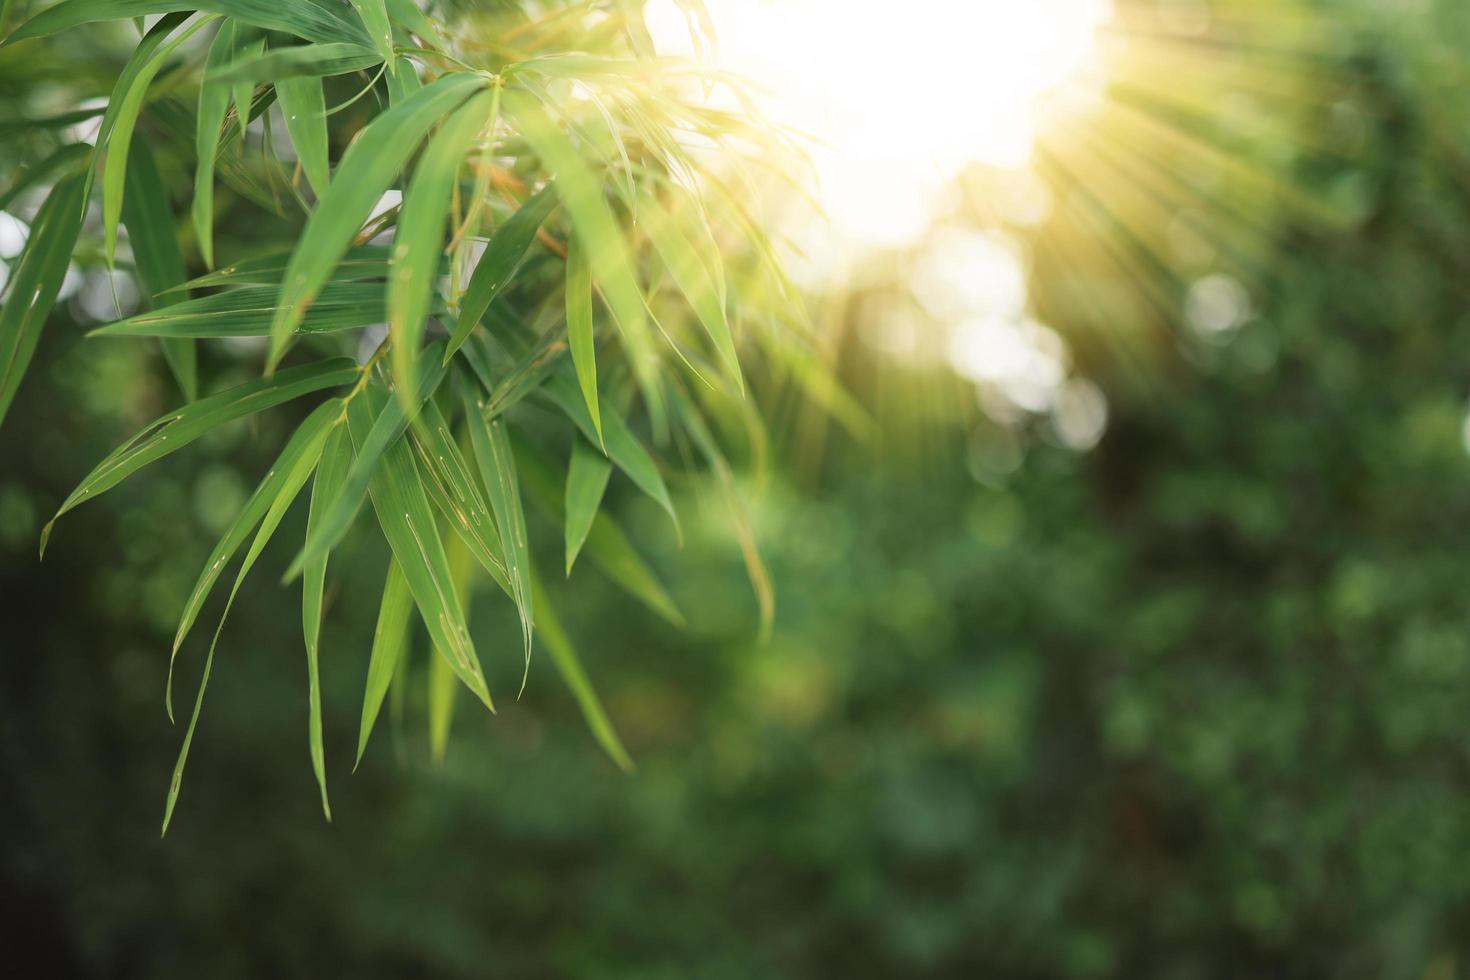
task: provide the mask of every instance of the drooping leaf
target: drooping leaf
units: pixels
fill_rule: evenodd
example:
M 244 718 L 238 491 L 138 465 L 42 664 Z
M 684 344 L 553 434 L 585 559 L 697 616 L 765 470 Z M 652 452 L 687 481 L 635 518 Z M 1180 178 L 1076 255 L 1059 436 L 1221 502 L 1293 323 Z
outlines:
M 187 445 L 206 433 L 229 421 L 261 411 L 316 391 L 349 383 L 359 378 L 359 368 L 348 358 L 334 358 L 281 371 L 275 377 L 254 379 L 215 395 L 201 399 L 155 420 L 101 461 L 68 496 L 42 531 L 41 548 L 43 554 L 52 529 L 59 518 L 82 503 L 100 495 L 145 466 Z
M 186 280 L 185 268 L 177 237 L 172 209 L 151 151 L 145 141 L 133 149 L 128 160 L 127 187 L 123 203 L 122 218 L 127 229 L 138 279 L 150 307 L 166 306 L 174 297 L 163 294 Z M 165 338 L 161 345 L 170 368 L 188 401 L 197 398 L 197 362 L 193 340 Z M 178 294 L 176 298 L 187 299 L 187 294 Z
M 390 106 L 396 106 L 404 102 L 423 87 L 416 68 L 411 60 L 400 55 L 393 63 L 397 69 L 387 79 Z
M 609 458 L 641 489 L 659 504 L 671 518 L 677 531 L 679 526 L 677 515 L 662 476 L 655 461 L 628 428 L 621 416 L 614 411 L 603 416 L 602 436 Z M 592 424 L 581 395 L 572 379 L 562 372 L 548 378 L 540 388 L 590 441 L 599 437 Z
M 9 291 L 0 307 L 0 423 L 4 419 L 35 349 L 42 329 L 59 292 L 82 224 L 87 184 L 82 174 L 74 174 L 55 185 L 37 215 L 19 260 L 11 268 Z
M 216 70 L 211 80 L 229 85 L 275 83 L 288 79 L 313 78 L 346 74 L 375 66 L 383 60 L 381 55 L 372 49 L 356 43 L 334 42 L 277 48 L 268 52 L 253 52 L 247 57 L 236 58 L 229 66 Z
M 407 649 L 414 602 L 408 583 L 396 561 L 391 558 L 384 587 L 371 652 L 362 709 L 354 770 L 360 762 L 385 696 Z
M 457 690 L 456 678 L 447 657 L 440 655 L 429 658 L 428 713 L 431 760 L 440 765 L 445 757 L 455 706 Z M 448 560 L 454 591 L 468 618 L 470 607 L 470 589 L 473 570 L 473 560 L 462 538 L 451 536 L 444 541 L 444 549 Z
M 161 45 L 143 64 L 124 91 L 110 131 L 107 135 L 103 174 L 103 215 L 105 254 L 108 265 L 113 265 L 127 171 L 127 162 L 132 138 L 148 87 L 169 56 L 185 41 L 209 22 L 206 18 L 190 25 Z M 104 144 L 99 135 L 98 148 Z
M 557 195 L 551 184 L 539 190 L 493 233 L 462 297 L 459 320 L 451 336 L 445 355 L 447 360 L 458 349 L 497 296 L 512 279 L 540 227 L 556 203 Z
M 605 711 L 568 635 L 562 625 L 539 578 L 532 574 L 532 585 L 538 616 L 539 633 L 541 641 L 574 698 L 594 738 L 619 768 L 630 773 L 635 767 Z
M 183 608 L 171 649 L 166 685 L 166 710 L 171 720 L 173 716 L 171 692 L 175 660 L 215 583 L 234 554 L 272 506 L 297 462 L 304 458 L 318 437 L 331 428 L 334 419 L 340 417 L 342 409 L 341 399 L 331 399 L 317 407 L 297 429 L 209 555 Z
M 416 167 L 404 198 L 395 233 L 391 269 L 387 290 L 387 312 L 396 387 L 402 397 L 411 397 L 417 370 L 418 349 L 434 291 L 434 286 L 443 252 L 447 216 L 450 210 L 451 191 L 463 160 L 486 123 L 495 97 L 490 91 L 472 97 L 450 117 L 429 142 Z
M 306 177 L 318 199 L 327 191 L 330 177 L 329 150 L 325 103 L 320 79 L 311 77 L 298 78 L 281 78 L 274 83 L 288 131 Z
M 387 110 L 364 128 L 341 158 L 331 185 L 312 213 L 286 271 L 272 328 L 268 368 L 274 369 L 306 311 L 382 195 L 426 132 L 485 83 L 480 76 L 464 72 L 445 74 L 403 102 Z
M 330 432 L 340 422 L 340 406 L 327 403 L 311 414 L 298 430 L 298 435 L 305 429 L 310 435 L 300 443 L 294 437 L 287 449 L 299 448 L 299 454 L 287 460 L 284 452 L 269 480 L 274 483 L 267 508 L 260 520 L 260 527 L 242 562 L 211 643 L 193 708 L 169 787 L 161 833 L 166 834 L 181 788 L 182 776 L 200 715 L 218 641 L 238 590 L 263 549 L 315 467 L 324 444 Z
M 321 524 L 310 532 L 303 547 L 291 564 L 286 574 L 287 582 L 299 574 L 306 563 L 318 558 L 334 547 L 347 530 L 369 491 L 370 484 L 380 461 L 389 448 L 400 440 L 411 419 L 401 399 L 394 398 L 376 414 L 371 429 L 360 438 L 354 434 L 355 458 L 336 498 L 325 508 Z M 445 375 L 445 369 L 436 356 L 424 363 L 419 384 L 419 404 L 434 394 Z
M 566 263 L 565 308 L 570 353 L 578 382 L 600 446 L 602 441 L 600 410 L 597 387 L 597 373 L 593 321 L 591 271 L 584 252 L 585 246 L 574 235 L 568 242 L 568 253 Z
M 683 293 L 719 354 L 726 369 L 743 394 L 744 381 L 720 291 L 707 266 L 700 258 L 694 246 L 679 227 L 675 216 L 669 212 L 652 196 L 646 196 L 639 204 L 639 225 L 646 233 L 679 289 Z
M 428 496 L 450 525 L 464 541 L 469 550 L 507 595 L 515 598 L 507 573 L 500 535 L 497 531 L 493 514 L 461 449 L 451 436 L 447 422 L 431 398 L 424 403 L 422 413 L 409 430 Z
M 237 79 L 230 82 L 231 96 L 235 109 L 236 131 L 242 143 L 246 138 L 255 98 L 255 83 L 247 79 Z M 253 40 L 238 40 L 238 52 L 234 62 L 252 61 L 264 55 L 266 43 L 264 37 L 257 37 Z
M 493 705 L 467 626 L 464 613 L 452 587 L 450 571 L 430 505 L 406 440 L 399 439 L 387 448 L 371 479 L 370 494 L 379 524 L 404 575 L 436 650 L 445 658 L 461 681 L 493 712 Z M 397 403 L 381 386 L 371 385 L 349 403 L 348 420 L 354 443 L 360 454 L 375 428 L 374 417 Z
M 597 514 L 588 533 L 584 549 L 587 558 L 617 584 L 671 624 L 682 628 L 686 622 L 672 599 L 616 521 L 605 511 Z M 524 439 L 513 438 L 520 478 L 534 504 L 559 526 L 564 524 L 564 483 L 552 464 Z
M 596 517 L 611 473 L 612 465 L 608 458 L 580 437 L 574 437 L 567 473 L 565 514 L 565 574 L 570 575 L 575 560 L 583 545 Z
M 194 289 L 210 287 L 244 285 L 271 285 L 278 289 L 292 253 L 286 250 L 237 261 L 225 267 L 196 278 L 184 284 L 184 288 Z M 389 250 L 386 246 L 363 245 L 350 248 L 330 272 L 328 282 L 341 282 L 386 277 L 388 270 Z
M 500 418 L 487 420 L 482 413 L 483 401 L 466 394 L 464 401 L 465 416 L 479 472 L 499 530 L 507 574 L 520 617 L 525 645 L 525 660 L 527 672 L 529 667 L 534 614 L 529 578 L 529 550 L 528 537 L 516 474 L 514 457 L 509 441 L 505 421 Z
M 277 289 L 272 286 L 244 286 L 138 314 L 92 330 L 88 336 L 112 337 L 141 336 L 209 338 L 234 337 L 262 337 L 268 334 L 276 308 Z M 384 315 L 384 288 L 381 284 L 333 282 L 326 285 L 297 329 L 301 334 L 333 332 L 382 322 Z
M 238 34 L 236 22 L 232 19 L 221 24 L 212 42 L 206 58 L 204 78 L 200 86 L 195 127 L 196 159 L 194 190 L 191 214 L 201 254 L 207 267 L 214 267 L 213 238 L 213 196 L 215 167 L 223 124 L 228 111 L 231 95 L 230 85 L 217 79 L 218 70 L 235 57 Z
M 384 0 L 349 0 L 353 8 L 358 12 L 368 36 L 383 60 L 388 63 L 390 73 L 394 72 L 393 61 L 393 44 L 388 15 Z
M 325 579 L 328 557 L 324 555 L 304 569 L 302 606 L 303 636 L 307 659 L 309 707 L 309 750 L 314 773 L 320 788 L 324 813 L 327 820 L 331 820 L 325 769 L 321 709 L 321 692 L 319 670 L 319 641 Z M 308 534 L 314 522 L 320 520 L 322 502 L 333 498 L 345 477 L 352 459 L 350 438 L 343 424 L 334 428 L 324 444 L 313 484 L 308 521 Z
M 525 94 L 508 89 L 503 96 L 504 106 L 519 131 L 552 173 L 560 199 L 569 213 L 574 234 L 580 239 L 589 261 L 592 277 L 602 290 L 619 329 L 650 412 L 661 416 L 662 401 L 657 388 L 650 332 L 642 295 L 624 237 L 605 199 L 602 181 L 594 174 L 570 140 L 550 120 L 543 109 Z
M 47 36 L 80 25 L 99 21 L 192 11 L 196 10 L 231 17 L 264 29 L 282 31 L 309 40 L 322 42 L 341 41 L 370 43 L 362 26 L 332 0 L 168 0 L 63 0 L 33 16 L 4 40 L 5 45 L 32 38 Z

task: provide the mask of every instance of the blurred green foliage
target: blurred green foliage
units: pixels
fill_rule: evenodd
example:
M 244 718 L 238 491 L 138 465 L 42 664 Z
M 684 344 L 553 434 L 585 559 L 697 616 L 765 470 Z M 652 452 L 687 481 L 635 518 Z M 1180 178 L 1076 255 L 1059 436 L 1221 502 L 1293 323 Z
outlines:
M 176 608 L 229 506 L 267 464 L 288 419 L 237 426 L 77 514 L 37 566 L 35 532 L 83 467 L 153 413 L 167 379 L 160 361 L 134 346 L 79 342 L 77 329 L 51 329 L 0 442 L 0 588 L 7 624 L 0 697 L 0 860 L 9 961 L 45 964 L 45 976 L 914 977 L 1459 977 L 1470 967 L 1470 611 L 1464 600 L 1470 485 L 1464 426 L 1470 362 L 1470 123 L 1461 109 L 1466 11 L 1446 1 L 1305 7 L 1226 3 L 1213 34 L 1169 36 L 1154 4 L 1127 3 L 1136 49 L 1256 51 L 1274 37 L 1310 68 L 1309 102 L 1261 103 L 1245 121 L 1290 122 L 1290 143 L 1234 144 L 1241 118 L 1207 105 L 1182 129 L 1329 207 L 1294 207 L 1268 194 L 1235 252 L 1227 225 L 1209 220 L 1216 256 L 1194 268 L 1150 210 L 1123 210 L 1109 226 L 1070 208 L 1066 178 L 1051 174 L 1052 216 L 1018 231 L 1031 257 L 1031 300 L 1110 398 L 1107 435 L 1087 454 L 1055 446 L 1042 425 L 1007 427 L 979 415 L 968 385 L 850 344 L 843 369 L 886 426 L 877 452 L 791 420 L 755 521 L 779 594 L 773 639 L 762 644 L 736 541 L 691 498 L 682 552 L 650 506 L 628 494 L 614 502 L 649 541 L 691 624 L 679 633 L 592 578 L 559 591 L 587 663 L 639 767 L 625 777 L 592 744 L 569 697 L 536 662 L 526 694 L 492 719 L 461 712 L 445 764 L 431 766 L 423 720 L 411 702 L 395 738 L 379 738 L 356 775 L 334 777 L 337 823 L 323 825 L 305 752 L 306 710 L 294 592 L 277 588 L 280 554 L 243 590 L 192 772 L 189 817 L 157 841 L 157 807 L 177 745 L 159 702 Z M 347 768 L 385 553 L 356 544 L 322 636 L 329 768 Z M 1222 336 L 1191 332 L 1182 309 L 1192 282 L 1225 273 L 1248 287 L 1253 315 Z M 484 602 L 471 623 L 502 689 L 518 678 L 521 657 L 510 611 Z M 1153 297 L 1104 256 L 1118 240 L 1154 261 Z M 1201 212 L 1228 211 L 1229 196 L 1199 195 Z M 1121 298 L 1099 322 L 1095 288 Z M 998 444 L 1019 463 L 992 467 Z

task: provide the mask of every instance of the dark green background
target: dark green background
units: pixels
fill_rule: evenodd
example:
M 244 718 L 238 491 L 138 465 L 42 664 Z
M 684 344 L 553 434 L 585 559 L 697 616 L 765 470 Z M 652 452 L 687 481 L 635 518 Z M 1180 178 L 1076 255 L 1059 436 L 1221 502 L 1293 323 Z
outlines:
M 1319 4 L 1304 28 L 1258 3 L 1219 4 L 1211 33 L 1131 42 L 1176 45 L 1203 67 L 1232 49 L 1258 72 L 1309 72 L 1310 103 L 1254 101 L 1251 118 L 1286 126 L 1290 142 L 1246 135 L 1238 109 L 1169 115 L 1172 125 L 1331 205 L 1326 218 L 1279 204 L 1250 215 L 1200 191 L 1227 269 L 1249 285 L 1257 316 L 1227 343 L 1203 343 L 1113 268 L 1061 261 L 1071 236 L 1112 237 L 1147 266 L 1162 231 L 1145 211 L 1090 206 L 1058 171 L 1046 171 L 1060 202 L 1044 225 L 1023 231 L 1035 309 L 1073 343 L 1078 369 L 1109 393 L 1110 425 L 1101 445 L 1083 455 L 1052 445 L 1040 424 L 1001 434 L 960 384 L 848 344 L 842 371 L 883 427 L 866 447 L 773 413 L 778 467 L 757 509 L 757 530 L 779 591 L 773 639 L 759 643 L 755 605 L 720 510 L 686 486 L 684 549 L 631 493 L 614 498 L 692 621 L 680 634 L 583 569 L 560 592 L 568 625 L 639 769 L 625 777 L 597 749 L 545 659 L 535 662 L 525 696 L 491 720 L 462 700 L 446 764 L 429 764 L 421 710 L 411 699 L 400 739 L 382 725 L 359 772 L 348 775 L 384 552 L 360 543 L 341 553 L 323 641 L 327 755 L 336 823 L 324 824 L 308 762 L 298 592 L 275 585 L 287 556 L 272 548 L 244 590 L 227 628 L 173 829 L 156 833 L 180 732 L 163 717 L 162 687 L 173 622 L 230 501 L 263 471 L 291 421 L 287 410 L 208 439 L 68 517 L 38 565 L 38 525 L 88 467 L 172 396 L 160 361 L 141 343 L 83 342 L 62 311 L 0 435 L 0 950 L 17 975 L 123 977 L 366 976 L 505 977 L 1455 977 L 1470 969 L 1470 466 L 1463 435 L 1470 382 L 1470 131 L 1466 13 L 1445 3 Z M 483 595 L 473 625 L 496 691 L 517 682 L 520 644 L 504 606 Z M 986 469 L 987 446 L 1015 438 L 1024 462 L 1005 476 Z M 1123 297 L 1104 312 L 1074 288 L 1080 277 Z M 183 653 L 182 685 L 192 691 L 202 654 L 197 636 Z M 1188 277 L 1155 263 L 1156 287 L 1177 299 Z M 214 353 L 206 379 L 254 369 Z M 533 525 L 554 569 L 557 542 Z M 1167 147 L 1131 147 L 1168 165 Z

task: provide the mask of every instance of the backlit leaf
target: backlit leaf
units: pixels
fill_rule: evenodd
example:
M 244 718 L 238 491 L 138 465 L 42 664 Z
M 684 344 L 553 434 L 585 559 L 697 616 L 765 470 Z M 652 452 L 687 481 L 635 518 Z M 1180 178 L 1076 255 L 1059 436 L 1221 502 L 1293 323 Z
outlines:
M 565 558 L 566 574 L 570 575 L 575 560 L 583 545 L 595 519 L 611 473 L 612 465 L 608 458 L 580 437 L 574 437 L 568 469 L 566 488 Z
M 397 670 L 407 651 L 414 602 L 408 583 L 396 561 L 391 558 L 383 590 L 370 658 L 362 708 L 354 770 L 360 762 L 383 701 Z

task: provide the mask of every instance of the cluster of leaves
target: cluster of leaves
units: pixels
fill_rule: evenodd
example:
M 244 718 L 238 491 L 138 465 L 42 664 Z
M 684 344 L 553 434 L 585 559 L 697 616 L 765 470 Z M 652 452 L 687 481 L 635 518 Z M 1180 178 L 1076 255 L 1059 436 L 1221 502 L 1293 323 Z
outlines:
M 65 0 L 26 19 L 4 42 L 10 46 L 107 19 L 135 17 L 142 37 L 102 106 L 7 125 L 6 139 L 54 147 L 14 178 L 0 206 L 48 186 L 0 311 L 0 421 L 14 394 L 71 263 L 100 234 L 102 262 L 134 274 L 146 308 L 92 331 L 95 336 L 157 338 L 184 400 L 111 453 L 72 491 L 42 535 L 42 551 L 56 519 L 221 425 L 312 395 L 329 394 L 304 418 L 210 556 L 185 604 L 171 654 L 176 657 L 227 563 L 246 548 L 211 645 L 166 802 L 167 830 L 228 605 L 290 506 L 311 481 L 309 528 L 286 576 L 302 582 L 302 619 L 311 695 L 310 754 L 329 817 L 316 660 L 328 558 L 368 501 L 391 552 L 364 695 L 358 757 L 402 665 L 416 611 L 432 643 L 431 726 L 445 731 L 456 680 L 495 710 L 467 624 L 467 595 L 481 571 L 519 610 L 525 668 L 538 634 L 604 748 L 623 767 L 631 766 L 531 566 L 522 494 L 564 526 L 567 575 L 581 552 L 638 600 L 675 623 L 681 613 L 601 500 L 616 469 L 679 523 L 662 468 L 638 432 L 689 450 L 724 486 L 767 622 L 772 599 L 719 432 L 759 430 L 746 396 L 736 343 L 755 343 L 810 371 L 799 306 L 739 188 L 752 168 L 791 158 L 786 142 L 737 114 L 710 107 L 710 87 L 735 85 L 696 65 L 655 56 L 636 2 L 580 3 L 500 23 L 484 12 L 434 17 L 408 0 Z M 234 196 L 232 222 L 258 210 L 295 220 L 295 246 L 215 264 L 216 184 Z M 201 398 L 196 340 L 255 341 L 266 351 L 264 376 Z M 153 149 L 161 143 L 195 151 L 191 220 L 179 222 Z M 341 131 L 342 110 L 369 97 L 379 108 L 357 131 Z M 58 141 L 55 134 L 99 116 L 93 144 Z M 272 119 L 281 119 L 297 162 L 288 174 Z M 358 92 L 331 109 L 326 96 L 345 81 Z M 87 218 L 100 173 L 101 227 Z M 691 3 L 691 31 L 708 24 Z M 570 441 L 564 465 L 549 453 Z

